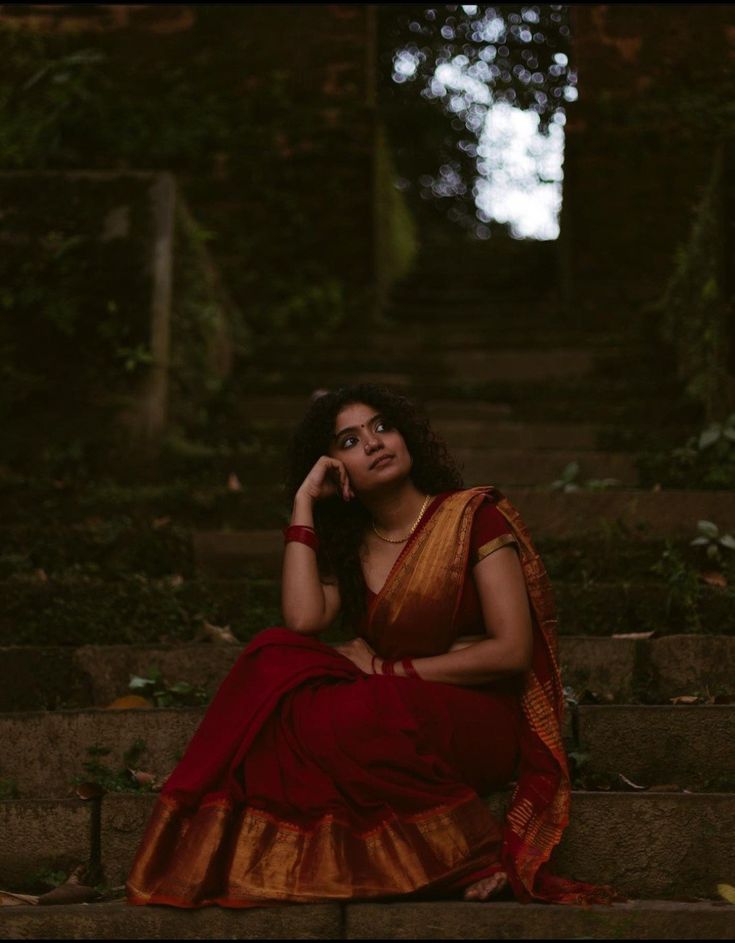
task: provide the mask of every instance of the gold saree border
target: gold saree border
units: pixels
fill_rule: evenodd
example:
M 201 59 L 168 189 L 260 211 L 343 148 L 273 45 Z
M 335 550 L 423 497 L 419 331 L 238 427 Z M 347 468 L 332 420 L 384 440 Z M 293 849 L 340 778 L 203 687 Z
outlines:
M 517 544 L 516 538 L 512 535 L 508 534 L 501 534 L 481 546 L 478 550 L 476 556 L 476 562 L 478 563 L 495 551 L 508 544 Z
M 286 902 L 301 903 L 390 897 L 418 892 L 430 886 L 455 883 L 479 870 L 499 863 L 503 829 L 476 793 L 470 791 L 456 801 L 414 814 L 393 816 L 367 831 L 358 831 L 332 815 L 326 815 L 308 829 L 263 810 L 235 804 L 226 799 L 208 803 L 192 813 L 167 797 L 159 797 L 146 833 L 146 847 L 156 848 L 155 838 L 165 837 L 166 854 L 157 868 L 160 849 L 137 861 L 127 883 L 128 903 L 138 905 L 158 903 L 190 908 L 216 904 L 233 907 L 265 906 Z
M 556 766 L 556 771 L 536 774 L 530 796 L 525 793 L 522 780 L 515 787 L 506 821 L 518 876 L 530 895 L 538 868 L 548 860 L 568 824 L 571 789 L 567 760 L 562 738 L 562 720 L 564 704 L 558 654 L 556 609 L 553 589 L 544 565 L 518 510 L 496 487 L 490 485 L 466 489 L 450 495 L 437 510 L 419 537 L 399 560 L 401 565 L 391 572 L 369 616 L 377 640 L 381 633 L 392 633 L 404 607 L 410 605 L 413 620 L 424 620 L 429 627 L 446 618 L 455 619 L 469 555 L 470 533 L 474 514 L 487 498 L 505 518 L 517 545 L 537 637 L 548 667 L 548 677 L 541 681 L 533 667 L 525 674 L 521 696 L 521 709 L 527 725 L 549 752 Z

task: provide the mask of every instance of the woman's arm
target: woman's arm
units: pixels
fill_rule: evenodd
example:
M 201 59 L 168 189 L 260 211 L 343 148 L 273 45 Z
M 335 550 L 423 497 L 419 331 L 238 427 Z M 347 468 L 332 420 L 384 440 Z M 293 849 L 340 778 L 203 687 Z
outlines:
M 462 685 L 477 685 L 501 679 L 525 671 L 530 667 L 533 647 L 533 631 L 525 580 L 517 552 L 512 546 L 505 546 L 488 555 L 474 567 L 473 574 L 480 599 L 487 635 L 486 639 L 458 647 L 446 654 L 430 657 L 413 659 L 414 668 L 422 679 Z M 399 662 L 395 667 L 396 674 L 406 674 Z
M 328 628 L 338 614 L 341 603 L 337 585 L 321 583 L 315 549 L 298 541 L 288 541 L 284 549 L 281 598 L 282 610 L 285 626 L 301 634 L 315 634 Z M 291 525 L 314 527 L 313 505 L 315 501 L 339 492 L 347 501 L 352 495 L 347 474 L 342 463 L 324 455 L 317 462 L 295 495 L 291 519 Z
M 412 659 L 413 666 L 421 679 L 465 686 L 480 685 L 524 672 L 530 668 L 533 648 L 533 628 L 525 581 L 519 558 L 512 546 L 505 546 L 491 553 L 475 566 L 473 573 L 480 598 L 487 636 L 478 641 L 457 642 L 447 654 Z M 364 639 L 359 637 L 334 647 L 367 674 L 382 672 L 383 659 L 375 658 L 373 650 Z M 395 675 L 406 676 L 399 659 L 395 664 Z

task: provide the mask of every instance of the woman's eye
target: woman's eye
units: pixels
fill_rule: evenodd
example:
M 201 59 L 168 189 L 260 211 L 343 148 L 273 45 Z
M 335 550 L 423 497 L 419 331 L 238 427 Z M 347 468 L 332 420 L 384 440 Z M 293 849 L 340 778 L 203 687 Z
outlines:
M 343 448 L 347 448 L 351 447 L 351 443 L 353 443 L 356 441 L 355 437 L 350 436 L 350 437 L 345 438 L 342 442 L 342 446 Z
M 380 420 L 376 425 L 376 431 L 388 431 L 392 428 L 390 423 L 386 420 Z

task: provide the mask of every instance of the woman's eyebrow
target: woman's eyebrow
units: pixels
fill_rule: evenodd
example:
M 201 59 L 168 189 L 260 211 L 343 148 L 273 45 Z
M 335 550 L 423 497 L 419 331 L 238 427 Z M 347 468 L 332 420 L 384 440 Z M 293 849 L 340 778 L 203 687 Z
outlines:
M 335 440 L 347 432 L 355 431 L 360 427 L 354 426 L 350 427 L 347 427 L 336 433 L 333 437 Z M 380 414 L 376 414 L 367 421 L 368 424 L 373 422 L 376 419 L 380 418 Z

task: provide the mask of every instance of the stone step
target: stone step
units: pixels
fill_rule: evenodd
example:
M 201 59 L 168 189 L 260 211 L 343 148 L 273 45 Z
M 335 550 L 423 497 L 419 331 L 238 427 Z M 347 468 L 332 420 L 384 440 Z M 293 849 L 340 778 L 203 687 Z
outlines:
M 529 423 L 506 421 L 489 421 L 481 419 L 459 418 L 447 419 L 439 418 L 431 423 L 435 433 L 443 438 L 456 456 L 459 449 L 483 448 L 504 449 L 553 450 L 561 448 L 587 452 L 596 450 L 598 437 L 603 430 L 591 423 Z
M 464 448 L 452 447 L 452 454 L 461 469 L 466 487 L 478 486 L 493 480 L 503 492 L 517 486 L 526 487 L 545 483 L 550 486 L 553 482 L 561 478 L 567 466 L 575 462 L 579 468 L 577 480 L 583 482 L 592 479 L 613 479 L 621 486 L 634 487 L 638 480 L 638 472 L 633 457 L 624 453 L 599 451 L 588 451 L 581 457 L 576 450 L 552 449 L 546 450 L 487 448 Z
M 444 352 L 443 361 L 444 369 L 463 380 L 505 382 L 514 384 L 541 382 L 550 379 L 562 379 L 583 377 L 591 374 L 595 368 L 596 356 L 594 352 L 584 348 L 559 348 L 540 350 L 523 349 L 486 351 L 473 349 Z
M 280 622 L 279 558 L 275 552 L 272 560 L 250 559 L 244 568 L 237 554 L 229 558 L 219 553 L 204 561 L 211 570 L 202 574 L 176 572 L 164 577 L 137 572 L 119 576 L 112 565 L 105 573 L 76 573 L 76 563 L 41 577 L 30 571 L 0 582 L 0 646 L 54 645 L 61 638 L 67 646 L 81 646 L 92 638 L 99 644 L 145 645 L 149 643 L 190 642 L 201 629 L 203 620 L 218 625 L 229 625 L 236 637 L 244 641 L 263 628 Z M 735 591 L 705 585 L 696 575 L 678 587 L 646 573 L 663 552 L 660 542 L 633 545 L 635 553 L 579 540 L 580 546 L 539 542 L 538 547 L 550 575 L 556 599 L 560 634 L 602 637 L 620 633 L 649 631 L 664 635 L 701 631 L 726 635 L 735 633 Z M 50 677 L 44 677 L 54 704 L 58 690 Z M 690 547 L 686 565 L 699 568 L 705 561 L 692 562 Z M 270 572 L 271 579 L 253 578 L 259 573 Z M 33 701 L 25 706 L 51 706 Z
M 409 376 L 430 371 L 476 381 L 493 380 L 514 383 L 586 376 L 594 370 L 598 355 L 595 351 L 585 348 L 555 346 L 549 349 L 501 349 L 498 345 L 482 350 L 477 343 L 465 348 L 447 348 L 442 341 L 441 347 L 385 350 L 364 346 L 357 353 L 337 348 L 313 351 L 306 359 L 302 350 L 291 355 L 275 352 L 269 357 L 258 358 L 258 373 L 286 371 L 291 375 L 322 373 L 326 376 L 341 375 L 346 371 L 360 375 L 389 370 L 380 381 L 388 385 L 407 385 Z M 607 357 L 614 353 L 620 355 L 623 350 L 605 351 Z
M 554 870 L 578 879 L 612 884 L 624 893 L 644 898 L 714 898 L 717 883 L 729 880 L 735 871 L 735 847 L 730 839 L 735 828 L 735 794 L 586 792 L 572 792 L 570 824 L 551 862 Z M 3 800 L 0 804 L 0 879 L 3 888 L 20 890 L 33 883 L 33 875 L 43 868 L 64 871 L 88 859 L 91 808 L 79 799 L 61 800 Z M 154 802 L 154 795 L 109 794 L 102 801 L 102 856 L 107 884 L 114 887 L 124 882 Z M 509 794 L 497 793 L 487 801 L 497 816 L 502 818 Z
M 127 694 L 130 675 L 144 676 L 156 668 L 169 684 L 184 682 L 213 694 L 234 663 L 247 639 L 241 634 L 239 645 L 188 643 L 173 645 L 147 644 L 15 646 L 0 648 L 0 712 L 106 706 L 118 697 Z M 560 635 L 559 644 L 563 682 L 580 695 L 587 690 L 616 703 L 668 703 L 669 698 L 682 695 L 721 695 L 735 693 L 735 636 L 683 634 L 647 639 Z M 263 623 L 253 633 L 267 627 Z
M 628 540 L 641 540 L 665 537 L 691 539 L 697 535 L 697 522 L 701 519 L 715 522 L 722 533 L 732 532 L 735 527 L 735 491 L 692 491 L 670 490 L 652 491 L 626 490 L 562 492 L 538 488 L 513 487 L 501 490 L 518 510 L 536 541 L 549 538 L 564 539 L 601 536 L 612 526 L 625 529 Z M 203 530 L 192 535 L 195 559 L 198 572 L 223 575 L 238 573 L 253 575 L 257 572 L 275 574 L 280 570 L 283 538 L 280 531 L 268 529 L 229 532 Z
M 640 786 L 652 788 L 670 785 L 694 791 L 711 789 L 716 791 L 735 790 L 735 708 L 726 705 L 654 706 L 613 705 L 604 707 L 578 707 L 579 749 L 588 757 L 584 765 L 584 771 L 613 783 L 620 773 Z
M 153 774 L 161 781 L 170 774 L 205 712 L 203 707 L 116 710 L 83 710 L 0 714 L 0 741 L 5 744 L 0 762 L 0 776 L 12 781 L 19 797 L 27 799 L 63 798 L 69 795 L 75 777 L 90 778 L 83 765 L 91 759 L 90 748 L 102 748 L 109 751 L 101 760 L 113 773 L 126 767 L 124 755 L 138 740 L 146 744 L 135 766 Z M 672 785 L 691 790 L 720 789 L 724 783 L 735 788 L 735 707 L 724 705 L 662 706 L 620 705 L 579 706 L 576 710 L 579 750 L 589 755 L 584 772 L 605 777 L 609 784 L 620 772 L 641 786 Z M 567 728 L 567 737 L 574 735 L 571 727 Z
M 527 905 L 495 900 L 490 907 L 457 900 L 425 902 L 361 903 L 275 906 L 240 910 L 211 907 L 193 911 L 161 906 L 131 907 L 121 901 L 60 907 L 8 907 L 0 917 L 0 939 L 253 939 L 392 940 L 415 939 L 527 939 L 635 939 L 639 940 L 732 939 L 735 934 L 735 908 L 722 901 L 685 902 L 652 900 L 636 900 L 609 906 Z

